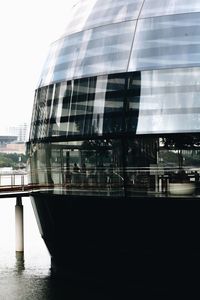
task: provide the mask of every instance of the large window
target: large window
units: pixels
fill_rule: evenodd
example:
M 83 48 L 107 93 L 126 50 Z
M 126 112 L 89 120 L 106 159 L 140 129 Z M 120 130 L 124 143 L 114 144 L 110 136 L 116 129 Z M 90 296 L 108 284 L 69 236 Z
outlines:
M 101 195 L 107 195 L 108 192 L 111 195 L 124 196 L 124 185 L 123 162 L 121 141 L 117 140 L 106 139 L 104 140 L 91 140 L 71 142 L 63 142 L 47 144 L 31 144 L 30 149 L 31 177 L 32 184 L 38 188 L 48 188 L 52 190 L 56 193 L 67 193 L 92 195 L 96 194 Z
M 180 196 L 189 197 L 199 195 L 200 191 L 200 136 L 188 134 L 189 135 L 181 135 L 139 136 L 129 139 L 125 153 L 126 161 L 125 171 L 126 177 L 126 195 L 133 196 L 140 194 L 156 197 L 169 196 Z
M 137 127 L 137 134 L 158 133 L 200 132 L 200 118 L 199 114 L 200 110 L 200 91 L 199 68 L 190 68 L 186 69 L 181 69 L 157 70 L 153 71 L 141 72 L 141 81 L 139 109 L 139 115 Z
M 132 51 L 129 69 L 129 71 L 152 69 L 157 69 L 170 67 L 191 66 L 196 66 L 200 65 L 200 13 L 194 13 L 192 14 L 187 14 L 150 18 L 142 19 L 138 21 L 137 28 Z
M 140 9 L 142 5 L 143 0 L 114 0 L 116 1 L 108 0 L 104 1 L 100 0 L 84 0 L 86 1 L 81 1 L 75 6 L 74 10 L 74 14 L 72 14 L 71 21 L 67 26 L 66 33 L 68 34 L 95 27 L 113 23 L 121 22 L 129 20 L 137 19 L 139 14 Z
M 53 44 L 43 70 L 40 81 L 40 86 L 46 85 L 52 82 L 68 80 L 73 78 L 77 78 L 96 75 L 113 73 L 124 72 L 127 70 L 128 61 L 135 29 L 136 21 L 129 21 L 120 23 L 103 26 L 67 36 L 59 40 Z
M 145 0 L 143 8 L 141 13 L 141 17 L 145 17 L 159 16 L 173 14 L 177 14 L 193 12 L 199 12 L 200 10 L 200 4 L 199 0 L 189 0 L 191 1 L 185 0 Z
M 38 89 L 34 106 L 34 110 L 32 122 L 31 139 L 37 139 L 62 136 L 65 137 L 77 136 L 81 137 L 90 136 L 103 136 L 103 134 L 116 134 L 129 133 L 144 134 L 194 132 L 200 132 L 200 119 L 199 115 L 200 111 L 200 68 L 180 68 L 176 69 L 157 70 L 117 74 L 85 78 L 59 83 Z
M 34 188 L 44 189 L 56 193 L 82 195 L 115 196 L 116 197 L 134 197 L 135 195 L 160 197 L 167 196 L 180 196 L 189 197 L 200 194 L 200 136 L 191 134 L 183 135 L 174 135 L 144 136 L 133 135 L 119 139 L 90 139 L 82 141 L 74 141 L 30 144 L 31 182 Z
M 101 135 L 104 133 L 119 133 L 123 131 L 123 120 L 124 116 L 123 112 L 124 108 L 124 97 L 127 80 L 123 73 L 118 75 L 114 75 L 85 78 L 56 84 L 52 86 L 40 88 L 36 94 L 36 98 L 32 123 L 31 139 L 58 136 L 72 136 Z

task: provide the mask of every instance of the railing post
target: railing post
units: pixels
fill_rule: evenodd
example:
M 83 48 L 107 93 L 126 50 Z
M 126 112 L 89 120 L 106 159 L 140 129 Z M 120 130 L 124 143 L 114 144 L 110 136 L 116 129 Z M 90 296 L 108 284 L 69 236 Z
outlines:
M 15 178 L 13 174 L 11 174 L 11 186 L 12 188 L 15 184 Z
M 23 219 L 23 208 L 21 196 L 19 196 L 16 198 L 15 215 L 15 240 L 16 252 L 23 252 L 24 250 L 24 236 Z
M 24 175 L 21 175 L 21 186 L 23 192 L 24 190 Z

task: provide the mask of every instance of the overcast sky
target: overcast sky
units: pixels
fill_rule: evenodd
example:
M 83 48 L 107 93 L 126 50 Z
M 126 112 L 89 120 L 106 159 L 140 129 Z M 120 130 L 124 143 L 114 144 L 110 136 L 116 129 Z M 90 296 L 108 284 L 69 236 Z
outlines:
M 0 81 L 1 85 L 0 106 L 0 134 L 3 131 L 5 126 L 10 126 L 25 122 L 30 122 L 34 97 L 34 91 L 38 82 L 42 67 L 47 54 L 49 45 L 62 34 L 66 26 L 69 17 L 70 9 L 77 1 L 73 0 L 7 0 L 0 3 L 0 36 L 1 40 L 0 53 Z

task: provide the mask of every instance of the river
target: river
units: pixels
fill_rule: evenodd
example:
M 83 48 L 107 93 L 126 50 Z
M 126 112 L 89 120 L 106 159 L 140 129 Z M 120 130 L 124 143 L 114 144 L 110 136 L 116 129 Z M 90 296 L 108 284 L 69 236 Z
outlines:
M 25 246 L 24 257 L 16 256 L 15 249 L 15 199 L 0 199 L 0 282 L 0 300 L 39 300 L 82 299 L 90 299 L 95 300 L 106 299 L 113 299 L 113 289 L 96 287 L 83 283 L 72 283 L 63 278 L 52 276 L 50 268 L 50 257 L 46 247 L 39 233 L 30 200 L 28 197 L 23 199 L 24 213 L 24 224 Z

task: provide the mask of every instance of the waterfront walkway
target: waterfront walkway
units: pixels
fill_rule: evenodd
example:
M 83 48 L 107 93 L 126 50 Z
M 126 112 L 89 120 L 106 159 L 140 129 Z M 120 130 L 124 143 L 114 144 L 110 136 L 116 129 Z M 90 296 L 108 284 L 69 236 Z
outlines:
M 23 171 L 12 171 L 10 172 L 1 172 L 0 175 L 0 198 L 27 197 L 29 196 L 30 192 L 30 187 L 27 182 L 27 173 Z

